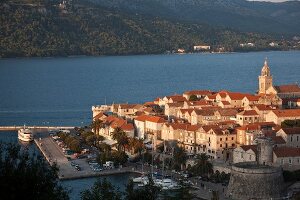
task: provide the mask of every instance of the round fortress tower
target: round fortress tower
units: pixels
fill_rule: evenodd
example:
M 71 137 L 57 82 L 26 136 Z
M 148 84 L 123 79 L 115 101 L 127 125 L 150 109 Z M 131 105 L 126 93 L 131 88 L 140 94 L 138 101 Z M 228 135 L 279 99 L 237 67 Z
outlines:
M 232 166 L 231 175 L 229 184 L 227 194 L 230 198 L 236 200 L 241 199 L 245 200 L 252 199 L 269 199 L 280 198 L 282 195 L 283 181 L 282 168 L 278 167 L 271 166 L 272 162 L 273 154 L 273 143 L 271 139 L 262 137 L 256 139 L 257 145 L 257 162 L 245 162 L 237 163 Z

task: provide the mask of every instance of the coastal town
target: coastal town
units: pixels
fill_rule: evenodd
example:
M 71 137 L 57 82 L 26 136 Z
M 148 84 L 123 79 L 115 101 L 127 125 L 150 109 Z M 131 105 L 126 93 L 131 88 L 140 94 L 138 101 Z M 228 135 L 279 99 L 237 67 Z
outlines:
M 102 141 L 113 148 L 119 146 L 114 133 L 121 130 L 129 138 L 134 138 L 143 142 L 145 146 L 157 152 L 173 155 L 174 148 L 171 148 L 174 144 L 184 149 L 188 159 L 180 166 L 181 170 L 191 169 L 196 163 L 196 156 L 205 154 L 213 165 L 213 172 L 227 174 L 232 173 L 232 167 L 239 163 L 252 163 L 261 161 L 263 165 L 277 168 L 281 168 L 285 171 L 292 172 L 300 169 L 300 145 L 299 141 L 300 133 L 300 89 L 299 84 L 273 85 L 273 77 L 266 59 L 258 77 L 258 91 L 254 94 L 234 92 L 223 90 L 216 92 L 208 90 L 195 90 L 187 91 L 180 95 L 179 94 L 156 98 L 152 101 L 141 104 L 117 104 L 96 106 L 92 107 L 94 124 L 100 124 L 93 127 L 93 133 L 104 138 Z M 259 190 L 253 187 L 243 192 L 250 195 L 251 191 Z M 269 198 L 278 197 L 271 192 L 265 196 Z M 266 194 L 268 186 L 262 187 Z M 264 149 L 268 149 L 268 154 L 264 155 Z M 235 197 L 242 197 L 232 192 Z M 284 186 L 277 186 L 282 190 Z M 228 184 L 238 184 L 237 182 Z

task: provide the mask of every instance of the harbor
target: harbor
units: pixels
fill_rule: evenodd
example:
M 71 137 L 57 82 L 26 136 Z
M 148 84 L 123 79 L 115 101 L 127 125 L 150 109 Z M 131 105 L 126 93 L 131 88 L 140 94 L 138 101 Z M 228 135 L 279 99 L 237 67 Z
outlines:
M 107 176 L 111 175 L 129 173 L 134 173 L 139 174 L 142 173 L 131 166 L 121 167 L 123 168 L 108 169 L 98 172 L 92 170 L 90 166 L 86 160 L 86 158 L 78 159 L 77 158 L 70 160 L 68 160 L 63 151 L 61 147 L 58 146 L 56 142 L 52 139 L 47 132 L 43 132 L 35 134 L 34 142 L 41 152 L 50 165 L 57 164 L 59 171 L 58 175 L 60 180 L 64 180 L 77 179 L 94 177 L 101 176 Z M 76 165 L 80 166 L 80 171 L 76 170 L 70 163 L 76 163 Z

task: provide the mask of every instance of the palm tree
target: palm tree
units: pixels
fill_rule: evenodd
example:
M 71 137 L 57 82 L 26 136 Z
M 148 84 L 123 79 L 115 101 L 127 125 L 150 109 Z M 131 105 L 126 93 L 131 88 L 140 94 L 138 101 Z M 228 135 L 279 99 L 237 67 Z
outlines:
M 129 148 L 131 153 L 135 153 L 138 152 L 139 154 L 140 155 L 144 148 L 144 144 L 142 139 L 133 138 L 129 138 L 129 143 L 128 141 Z
M 99 133 L 99 129 L 103 127 L 103 121 L 102 121 L 98 119 L 97 119 L 93 121 L 90 126 L 94 131 L 94 133 L 98 135 Z
M 212 173 L 213 171 L 213 167 L 211 163 L 210 161 L 209 163 L 208 157 L 205 153 L 201 153 L 201 154 L 197 156 L 197 161 L 198 159 L 196 166 L 197 164 L 198 169 L 200 170 L 200 174 L 204 175 L 208 175 Z
M 117 141 L 118 145 L 118 150 L 121 150 L 121 147 L 123 147 L 123 151 L 125 151 L 125 145 L 127 145 L 129 141 L 128 142 L 128 137 L 124 131 L 119 127 L 117 127 L 112 133 L 112 138 Z

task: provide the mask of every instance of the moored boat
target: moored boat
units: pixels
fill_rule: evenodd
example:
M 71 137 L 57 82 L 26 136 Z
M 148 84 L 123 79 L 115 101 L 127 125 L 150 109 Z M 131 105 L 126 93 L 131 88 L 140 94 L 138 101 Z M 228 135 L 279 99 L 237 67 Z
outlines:
M 33 135 L 32 131 L 24 126 L 24 128 L 18 130 L 18 139 L 22 141 L 27 142 L 33 141 Z

